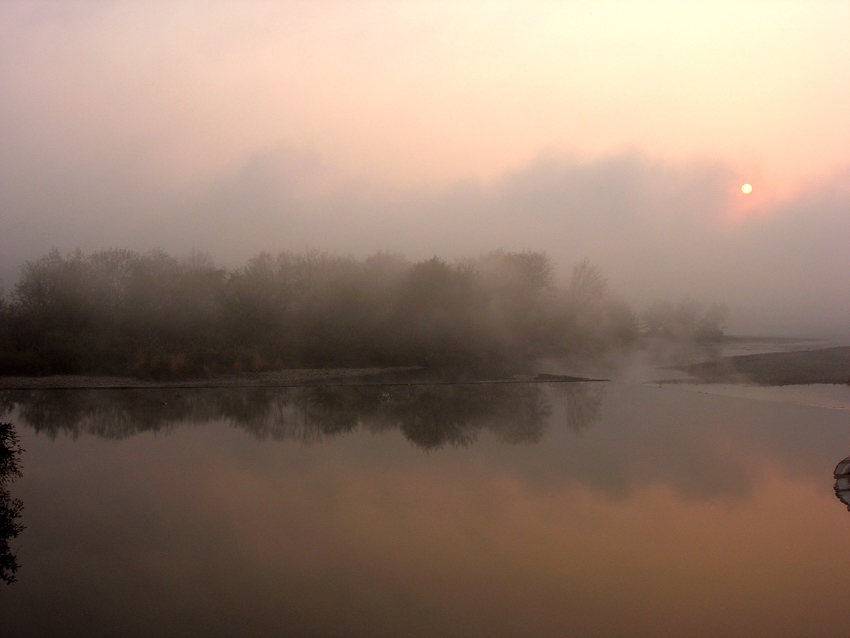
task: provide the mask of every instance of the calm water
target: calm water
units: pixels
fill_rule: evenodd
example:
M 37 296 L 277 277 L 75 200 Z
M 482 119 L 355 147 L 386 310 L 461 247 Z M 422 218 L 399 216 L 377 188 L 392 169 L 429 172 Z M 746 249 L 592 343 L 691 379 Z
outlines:
M 23 477 L 10 487 L 23 502 L 25 531 L 11 543 L 21 565 L 15 584 L 0 588 L 0 636 L 439 636 L 443 637 L 560 636 L 847 636 L 850 631 L 850 512 L 834 497 L 832 470 L 850 451 L 850 411 L 787 402 L 703 394 L 679 388 L 613 384 L 497 385 L 221 390 L 23 392 L 4 394 L 6 420 L 14 420 L 24 448 Z

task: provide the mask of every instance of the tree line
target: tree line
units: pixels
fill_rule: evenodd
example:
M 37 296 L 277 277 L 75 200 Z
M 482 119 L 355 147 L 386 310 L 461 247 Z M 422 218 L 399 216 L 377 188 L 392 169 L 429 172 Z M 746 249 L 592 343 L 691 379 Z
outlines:
M 65 255 L 56 250 L 25 264 L 9 296 L 0 296 L 0 374 L 110 374 L 160 377 L 255 372 L 285 368 L 415 365 L 503 368 L 522 364 L 544 354 L 590 357 L 635 343 L 642 333 L 641 319 L 627 305 L 609 295 L 603 275 L 587 261 L 577 264 L 567 285 L 556 285 L 552 261 L 542 252 L 495 252 L 451 262 L 436 257 L 412 263 L 402 255 L 381 252 L 363 259 L 315 251 L 259 254 L 240 267 L 225 270 L 207 255 L 195 253 L 181 259 L 160 251 L 105 250 L 88 254 L 78 251 Z M 696 321 L 720 329 L 721 317 L 709 317 L 696 308 Z M 658 311 L 651 329 L 664 333 L 664 312 Z M 674 323 L 682 318 L 673 309 L 667 318 Z

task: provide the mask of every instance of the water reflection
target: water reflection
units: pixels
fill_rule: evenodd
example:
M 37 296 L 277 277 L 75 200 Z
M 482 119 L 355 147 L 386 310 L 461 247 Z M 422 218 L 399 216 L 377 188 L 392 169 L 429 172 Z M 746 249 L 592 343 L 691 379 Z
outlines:
M 12 497 L 8 487 L 9 483 L 21 476 L 20 467 L 20 457 L 22 453 L 14 426 L 10 423 L 0 423 L 0 581 L 10 584 L 16 580 L 15 575 L 19 567 L 16 555 L 11 551 L 10 540 L 18 536 L 24 527 L 18 522 L 24 505 L 20 500 Z
M 569 383 L 554 386 L 553 391 L 555 396 L 559 397 L 565 406 L 566 422 L 568 428 L 577 433 L 581 432 L 592 424 L 598 422 L 601 416 L 601 409 L 605 393 L 605 384 Z
M 446 446 L 465 446 L 475 441 L 482 431 L 489 430 L 505 443 L 530 444 L 539 442 L 547 431 L 555 402 L 563 404 L 568 427 L 577 433 L 588 428 L 600 418 L 605 387 L 594 383 L 545 384 L 535 383 L 460 383 L 429 385 L 320 386 L 296 388 L 258 388 L 155 390 L 94 390 L 72 391 L 50 390 L 7 391 L 0 396 L 0 408 L 16 414 L 39 433 L 54 438 L 61 433 L 75 438 L 83 433 L 111 439 L 122 439 L 140 432 L 168 430 L 185 424 L 199 424 L 222 419 L 261 438 L 315 442 L 361 429 L 377 433 L 397 429 L 416 447 L 429 451 Z
M 841 636 L 846 628 L 846 600 L 834 593 L 850 588 L 847 514 L 837 507 L 829 473 L 848 439 L 845 412 L 614 383 L 597 385 L 465 386 L 87 392 L 35 392 L 5 397 L 27 452 L 26 473 L 13 489 L 27 504 L 26 543 L 19 548 L 19 582 L 0 595 L 1 634 L 37 636 L 402 636 L 681 636 Z M 169 436 L 132 435 L 174 428 Z M 543 445 L 503 445 L 502 441 L 536 441 Z M 123 437 L 123 441 L 104 440 L 87 432 Z

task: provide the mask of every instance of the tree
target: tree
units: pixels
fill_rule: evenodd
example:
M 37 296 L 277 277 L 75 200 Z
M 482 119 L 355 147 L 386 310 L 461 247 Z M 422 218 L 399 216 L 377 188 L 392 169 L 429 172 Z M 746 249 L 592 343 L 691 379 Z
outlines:
M 589 259 L 585 258 L 574 267 L 567 294 L 570 305 L 578 309 L 589 308 L 601 305 L 605 299 L 608 285 L 606 279 L 597 267 L 590 264 Z
M 669 300 L 657 301 L 644 312 L 643 321 L 647 335 L 678 341 L 712 342 L 722 339 L 726 320 L 727 308 L 719 303 L 707 307 L 691 298 L 685 297 L 676 307 Z

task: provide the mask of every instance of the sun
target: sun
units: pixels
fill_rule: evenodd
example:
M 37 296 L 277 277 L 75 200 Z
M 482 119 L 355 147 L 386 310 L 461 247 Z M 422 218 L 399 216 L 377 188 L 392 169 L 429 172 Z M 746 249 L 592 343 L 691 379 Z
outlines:
M 751 184 L 747 183 L 745 183 L 741 188 L 741 189 L 744 194 L 749 194 L 752 192 L 753 188 Z

